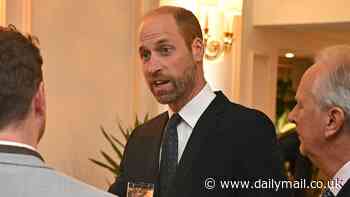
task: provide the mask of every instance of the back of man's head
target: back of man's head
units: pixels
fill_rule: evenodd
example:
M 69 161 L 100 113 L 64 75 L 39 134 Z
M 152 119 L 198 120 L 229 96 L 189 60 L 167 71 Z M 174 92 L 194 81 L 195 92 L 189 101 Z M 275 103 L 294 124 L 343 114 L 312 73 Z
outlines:
M 26 36 L 16 30 L 14 26 L 10 25 L 9 27 L 0 27 L 0 129 L 2 129 L 8 125 L 24 119 L 30 109 L 31 102 L 42 80 L 42 58 L 39 50 L 35 43 L 37 40 L 31 36 Z

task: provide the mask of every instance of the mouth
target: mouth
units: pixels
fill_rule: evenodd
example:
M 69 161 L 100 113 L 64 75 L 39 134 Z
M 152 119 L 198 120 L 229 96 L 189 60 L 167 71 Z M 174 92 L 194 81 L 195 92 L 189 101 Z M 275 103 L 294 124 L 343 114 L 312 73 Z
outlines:
M 173 91 L 173 85 L 171 80 L 165 80 L 161 79 L 163 80 L 155 80 L 151 82 L 151 90 L 155 96 L 163 96 L 168 94 Z
M 156 87 L 156 88 L 167 84 L 171 81 L 169 80 L 157 80 L 152 82 L 152 86 Z

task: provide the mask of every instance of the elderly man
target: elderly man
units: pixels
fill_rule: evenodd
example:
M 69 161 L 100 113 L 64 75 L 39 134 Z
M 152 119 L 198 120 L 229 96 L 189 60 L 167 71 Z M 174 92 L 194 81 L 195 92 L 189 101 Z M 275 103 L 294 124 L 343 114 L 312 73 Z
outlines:
M 274 127 L 268 117 L 262 113 L 230 102 L 222 92 L 213 92 L 204 77 L 203 64 L 204 45 L 200 26 L 195 16 L 189 11 L 183 8 L 166 6 L 152 11 L 143 18 L 139 35 L 139 54 L 141 59 L 144 76 L 152 93 L 159 103 L 169 105 L 169 111 L 161 114 L 143 125 L 135 129 L 127 144 L 121 166 L 121 175 L 111 187 L 110 191 L 124 197 L 129 183 L 152 183 L 155 196 L 166 197 L 201 197 L 205 196 L 222 197 L 226 196 L 245 197 L 288 197 L 284 190 L 273 188 L 254 188 L 254 181 L 273 179 L 276 181 L 284 179 L 280 157 L 277 147 Z M 229 184 L 241 184 L 245 180 L 248 185 L 230 186 L 224 188 L 222 180 Z
M 301 153 L 309 158 L 314 164 L 320 168 L 330 181 L 322 195 L 325 197 L 329 196 L 346 197 L 350 196 L 350 167 L 350 95 L 350 46 L 341 45 L 323 49 L 315 59 L 315 64 L 308 69 L 303 76 L 297 91 L 296 97 L 297 103 L 293 110 L 289 115 L 289 120 L 297 125 L 297 130 L 301 144 L 299 148 Z
M 46 111 L 44 87 L 42 72 L 42 58 L 39 50 L 35 44 L 33 37 L 29 36 L 25 36 L 16 30 L 13 25 L 8 28 L 0 27 L 0 136 L 0 196 L 9 197 L 42 197 L 47 196 L 56 197 L 76 197 L 80 196 L 89 197 L 112 197 L 113 195 L 103 192 L 60 173 L 45 165 L 43 159 L 36 149 L 39 142 L 44 133 L 46 117 Z

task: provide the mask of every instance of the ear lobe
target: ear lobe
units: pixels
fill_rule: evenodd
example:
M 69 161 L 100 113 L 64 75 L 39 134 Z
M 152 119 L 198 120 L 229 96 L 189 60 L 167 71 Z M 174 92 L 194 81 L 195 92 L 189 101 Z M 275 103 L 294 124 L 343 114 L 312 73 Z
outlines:
M 197 62 L 202 61 L 204 53 L 204 45 L 201 39 L 197 37 L 193 40 L 192 45 L 192 51 L 193 59 Z
M 327 123 L 325 133 L 325 137 L 328 138 L 329 138 L 336 135 L 336 134 L 340 132 L 345 123 L 345 114 L 343 110 L 341 108 L 337 107 L 332 107 L 328 110 L 327 119 Z
M 42 82 L 40 82 L 38 89 L 35 95 L 34 96 L 33 100 L 34 108 L 33 107 L 35 114 L 38 114 L 42 116 L 46 114 L 46 105 L 45 94 L 44 83 Z

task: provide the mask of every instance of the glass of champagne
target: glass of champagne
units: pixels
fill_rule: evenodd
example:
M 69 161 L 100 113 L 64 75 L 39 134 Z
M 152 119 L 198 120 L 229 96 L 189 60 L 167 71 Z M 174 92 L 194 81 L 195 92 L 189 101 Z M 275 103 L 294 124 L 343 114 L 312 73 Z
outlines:
M 127 197 L 153 197 L 154 191 L 154 184 L 149 183 L 145 183 L 139 182 L 138 183 L 132 182 L 128 182 L 127 189 Z

